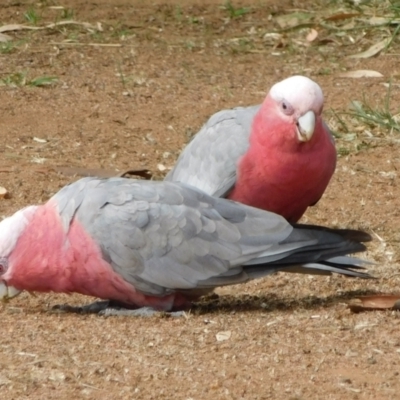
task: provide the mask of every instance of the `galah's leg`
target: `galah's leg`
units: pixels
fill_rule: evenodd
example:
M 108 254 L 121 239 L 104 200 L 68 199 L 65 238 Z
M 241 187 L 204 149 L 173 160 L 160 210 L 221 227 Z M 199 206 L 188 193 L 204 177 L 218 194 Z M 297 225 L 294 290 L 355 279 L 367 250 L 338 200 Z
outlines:
M 145 307 L 134 309 L 127 308 L 124 304 L 110 300 L 98 301 L 82 306 L 71 306 L 67 304 L 55 306 L 51 309 L 66 312 L 83 314 L 87 313 L 92 314 L 96 314 L 104 316 L 122 316 L 145 317 L 153 316 L 161 312 L 149 307 Z M 162 311 L 163 314 L 174 317 L 181 317 L 185 315 L 185 311 L 168 312 Z

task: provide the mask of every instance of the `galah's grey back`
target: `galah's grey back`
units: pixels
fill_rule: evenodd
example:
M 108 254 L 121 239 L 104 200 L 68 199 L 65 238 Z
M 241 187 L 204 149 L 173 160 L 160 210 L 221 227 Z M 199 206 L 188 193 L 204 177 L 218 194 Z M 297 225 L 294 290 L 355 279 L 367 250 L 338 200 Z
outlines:
M 243 282 L 281 270 L 299 272 L 328 274 L 336 272 L 352 276 L 369 277 L 365 274 L 351 269 L 359 269 L 360 261 L 343 255 L 366 249 L 362 243 L 344 239 L 342 234 L 325 229 L 299 226 L 295 228 L 280 216 L 224 199 L 212 197 L 197 189 L 179 183 L 147 181 L 118 178 L 106 179 L 84 178 L 64 188 L 53 197 L 63 221 L 64 229 L 69 229 L 70 222 L 75 218 L 99 245 L 105 258 L 116 272 L 143 293 L 159 296 L 178 290 L 211 289 L 217 286 Z
M 242 155 L 248 150 L 251 127 L 254 118 L 261 105 L 247 107 L 241 107 L 221 111 L 213 115 L 193 138 L 180 155 L 175 166 L 166 176 L 165 180 L 185 183 L 195 187 L 213 196 L 224 197 L 234 186 L 236 179 L 237 164 Z

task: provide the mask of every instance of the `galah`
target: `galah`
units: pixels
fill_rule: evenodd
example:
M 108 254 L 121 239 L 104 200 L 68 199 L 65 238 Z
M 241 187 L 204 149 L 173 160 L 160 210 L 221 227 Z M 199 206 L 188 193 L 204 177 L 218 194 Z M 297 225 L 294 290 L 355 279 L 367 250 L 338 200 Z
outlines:
M 324 99 L 320 86 L 309 78 L 302 76 L 292 76 L 272 86 L 262 105 L 221 111 L 212 116 L 181 153 L 175 166 L 166 177 L 167 181 L 183 182 L 198 188 L 213 196 L 221 196 L 282 215 L 290 222 L 297 222 L 309 206 L 316 204 L 323 194 L 335 170 L 336 162 L 336 152 L 333 138 L 321 115 Z
M 367 278 L 371 276 L 362 271 L 364 262 L 346 255 L 366 250 L 362 242 L 370 240 L 369 235 L 358 231 L 328 229 L 316 226 L 292 225 L 281 216 L 225 199 L 210 196 L 199 190 L 184 184 L 161 181 L 148 181 L 119 178 L 102 179 L 96 178 L 84 178 L 63 188 L 43 205 L 26 207 L 0 222 L 0 299 L 7 300 L 22 291 L 78 293 L 112 301 L 127 308 L 150 307 L 156 310 L 177 310 L 189 307 L 192 301 L 220 286 L 242 283 L 280 271 L 327 275 L 337 273 L 353 277 Z

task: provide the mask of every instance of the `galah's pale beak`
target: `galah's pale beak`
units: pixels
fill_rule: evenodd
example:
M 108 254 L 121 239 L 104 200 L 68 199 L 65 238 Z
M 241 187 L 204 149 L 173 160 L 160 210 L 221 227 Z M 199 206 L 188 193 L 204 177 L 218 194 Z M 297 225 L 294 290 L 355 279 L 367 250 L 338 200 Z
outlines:
M 298 140 L 301 142 L 308 142 L 312 137 L 315 129 L 315 125 L 316 119 L 315 114 L 313 111 L 309 111 L 303 115 L 298 119 L 297 124 L 297 132 Z
M 0 284 L 0 301 L 5 302 L 6 302 L 21 293 L 21 291 L 17 289 L 12 286 L 8 286 L 5 282 L 1 281 Z

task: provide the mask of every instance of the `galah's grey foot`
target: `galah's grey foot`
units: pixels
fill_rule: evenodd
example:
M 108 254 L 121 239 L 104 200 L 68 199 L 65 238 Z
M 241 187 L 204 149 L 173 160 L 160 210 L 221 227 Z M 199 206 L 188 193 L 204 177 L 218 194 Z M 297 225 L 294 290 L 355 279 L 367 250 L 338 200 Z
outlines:
M 104 316 L 121 316 L 144 317 L 150 317 L 160 313 L 167 316 L 177 317 L 181 317 L 185 315 L 185 311 L 167 312 L 154 310 L 152 307 L 144 307 L 135 309 L 131 309 L 127 306 L 121 303 L 110 300 L 104 301 L 97 301 L 87 305 L 81 306 L 71 306 L 67 304 L 54 306 L 52 309 L 57 311 L 74 313 L 85 314 L 96 314 Z
M 176 317 L 181 317 L 185 315 L 185 311 L 177 311 L 173 312 L 157 311 L 150 307 L 144 307 L 136 309 L 114 308 L 107 308 L 99 312 L 99 315 L 107 316 L 121 316 L 144 317 L 150 317 L 158 314 L 162 314 L 167 316 Z

